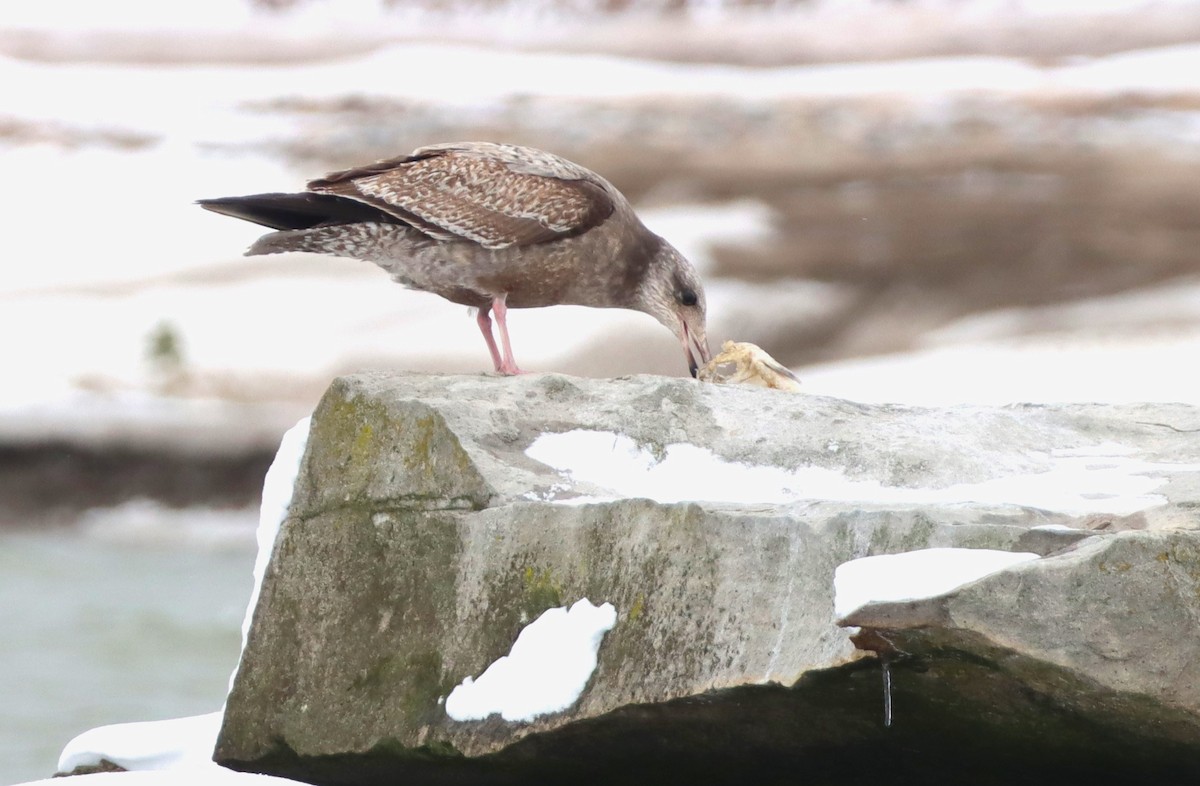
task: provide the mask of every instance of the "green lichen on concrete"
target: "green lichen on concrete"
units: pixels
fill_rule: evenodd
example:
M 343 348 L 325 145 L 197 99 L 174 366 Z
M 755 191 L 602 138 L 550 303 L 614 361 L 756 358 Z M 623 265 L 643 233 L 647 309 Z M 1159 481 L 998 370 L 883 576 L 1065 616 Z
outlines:
M 639 624 L 619 624 L 605 637 L 597 680 L 608 680 L 607 669 L 620 669 L 623 663 L 649 664 L 648 671 L 672 674 L 703 670 L 712 642 L 714 630 L 697 622 L 707 611 L 695 607 L 696 599 L 714 597 L 718 583 L 719 555 L 715 552 L 708 527 L 721 525 L 692 504 L 662 505 L 646 501 L 628 500 L 617 504 L 619 512 L 610 513 L 598 505 L 585 527 L 580 551 L 592 566 L 579 592 L 596 602 L 611 601 L 621 617 Z M 654 534 L 634 548 L 621 538 L 612 537 L 612 516 L 643 521 Z
M 358 432 L 353 442 L 351 455 L 353 461 L 361 463 L 366 460 L 369 454 L 369 450 L 373 440 L 374 433 L 371 425 L 364 423 L 359 427 Z
M 400 706 L 405 717 L 413 722 L 420 720 L 426 720 L 439 715 L 437 700 L 446 696 L 453 687 L 453 680 L 444 672 L 441 653 L 435 648 L 412 651 L 408 656 L 406 667 L 407 690 L 403 691 L 400 702 Z
M 309 454 L 298 485 L 297 508 L 303 516 L 338 506 L 357 505 L 423 509 L 481 509 L 487 505 L 494 493 L 440 413 L 420 401 L 385 402 L 356 392 L 351 381 L 342 379 L 333 384 L 313 415 Z
M 350 686 L 352 690 L 376 694 L 381 686 L 395 680 L 396 675 L 404 671 L 405 664 L 393 654 L 386 654 L 378 658 L 353 679 Z
M 357 516 L 358 544 L 351 546 L 362 560 L 370 561 L 376 569 L 361 567 L 359 577 L 374 576 L 372 581 L 360 580 L 356 600 L 348 611 L 375 612 L 361 624 L 373 624 L 373 635 L 359 635 L 377 655 L 366 671 L 369 680 L 362 685 L 372 689 L 370 696 L 390 703 L 392 713 L 398 710 L 405 725 L 412 728 L 438 714 L 437 699 L 447 694 L 454 681 L 444 671 L 438 636 L 444 620 L 452 613 L 456 598 L 454 569 L 462 546 L 456 518 L 409 511 L 395 511 L 382 518 L 379 513 Z
M 627 619 L 632 622 L 640 621 L 645 611 L 646 597 L 644 593 L 639 592 L 636 596 L 627 614 Z
M 439 435 L 436 429 L 436 421 L 432 414 L 416 417 L 409 425 L 409 435 L 411 450 L 402 458 L 406 468 L 410 470 L 422 470 L 427 471 L 433 463 L 433 448 L 434 442 Z
M 527 618 L 531 619 L 535 618 L 547 609 L 563 606 L 563 589 L 549 568 L 538 569 L 527 566 L 522 570 L 521 575 L 523 587 L 523 594 L 521 608 Z
M 710 610 L 695 598 L 712 598 L 717 589 L 720 559 L 711 534 L 721 524 L 696 505 L 663 505 L 643 500 L 625 500 L 615 503 L 568 509 L 557 506 L 522 506 L 518 515 L 493 508 L 477 526 L 486 534 L 486 547 L 493 565 L 478 581 L 483 593 L 460 650 L 468 655 L 457 663 L 462 675 L 481 672 L 489 663 L 508 652 L 521 629 L 549 608 L 564 606 L 585 597 L 595 604 L 611 602 L 621 621 L 604 638 L 595 684 L 604 684 L 609 670 L 620 670 L 632 663 L 649 664 L 648 669 L 681 675 L 708 656 L 714 630 L 700 622 Z M 521 531 L 492 530 L 489 521 L 515 518 L 521 520 Z M 631 610 L 636 624 L 625 624 Z
M 263 591 L 272 613 L 257 617 L 247 656 L 258 667 L 239 676 L 228 706 L 227 722 L 218 747 L 232 758 L 244 758 L 262 744 L 253 719 L 266 713 L 275 718 L 277 736 L 305 756 L 329 751 L 361 749 L 384 731 L 409 748 L 424 742 L 420 730 L 445 716 L 437 700 L 447 695 L 456 680 L 444 670 L 441 633 L 445 620 L 453 618 L 456 599 L 456 570 L 462 546 L 457 515 L 400 509 L 383 515 L 361 504 L 331 509 L 304 519 L 296 519 L 283 531 L 275 568 Z
M 362 755 L 386 757 L 400 761 L 449 759 L 462 758 L 462 753 L 450 743 L 446 741 L 440 741 L 414 746 L 407 746 L 393 737 L 385 737 L 377 742 L 367 751 Z
M 356 676 L 350 683 L 349 691 L 358 694 L 359 698 L 374 701 L 394 701 L 401 710 L 404 717 L 410 719 L 420 719 L 431 714 L 439 698 L 444 697 L 453 686 L 443 673 L 441 653 L 434 649 L 414 647 L 403 653 L 398 652 L 379 656 Z
M 424 473 L 424 482 L 431 487 L 438 487 L 446 474 L 452 471 L 458 473 L 473 473 L 476 468 L 455 434 L 450 430 L 440 413 L 430 410 L 425 414 L 414 417 L 404 424 L 408 437 L 407 452 L 403 460 L 407 470 Z

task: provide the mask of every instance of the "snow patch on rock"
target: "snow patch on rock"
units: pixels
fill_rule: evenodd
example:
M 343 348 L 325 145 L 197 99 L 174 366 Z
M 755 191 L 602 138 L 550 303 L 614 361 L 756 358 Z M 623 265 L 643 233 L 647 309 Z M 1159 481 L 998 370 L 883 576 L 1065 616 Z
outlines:
M 582 693 L 597 665 L 597 653 L 603 637 L 616 624 L 616 609 L 610 602 L 595 606 L 585 597 L 570 607 L 551 608 L 521 631 L 507 656 L 503 656 L 490 665 L 476 680 L 469 676 L 445 699 L 445 709 L 450 718 L 457 721 L 480 720 L 498 712 L 505 721 L 530 721 L 539 716 L 562 711 L 574 704 Z
M 990 549 L 932 548 L 896 554 L 871 556 L 849 561 L 838 566 L 834 574 L 835 615 L 840 620 L 868 603 L 908 601 L 939 596 L 998 571 L 1039 558 L 1037 554 L 1026 552 L 1010 552 Z

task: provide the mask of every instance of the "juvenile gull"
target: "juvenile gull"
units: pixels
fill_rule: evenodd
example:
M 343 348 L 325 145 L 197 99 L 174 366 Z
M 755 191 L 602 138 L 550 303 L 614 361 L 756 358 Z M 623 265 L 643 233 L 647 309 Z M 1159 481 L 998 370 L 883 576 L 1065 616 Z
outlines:
M 692 376 L 711 357 L 707 342 L 704 291 L 694 268 L 677 250 L 642 224 L 623 195 L 604 178 L 561 157 L 532 148 L 481 141 L 423 146 L 411 154 L 335 173 L 308 183 L 306 191 L 199 200 L 203 208 L 275 229 L 250 246 L 247 255 L 302 251 L 358 258 L 377 263 L 399 283 L 478 309 L 477 319 L 498 373 L 518 374 L 506 325 L 507 310 L 563 304 L 634 309 L 649 314 L 672 331 L 683 347 Z M 496 314 L 503 353 L 493 337 L 489 312 Z

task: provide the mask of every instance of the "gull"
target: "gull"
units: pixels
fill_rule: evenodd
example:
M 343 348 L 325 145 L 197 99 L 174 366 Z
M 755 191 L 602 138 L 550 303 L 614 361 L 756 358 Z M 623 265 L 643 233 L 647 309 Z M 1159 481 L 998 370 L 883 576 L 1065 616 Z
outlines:
M 246 255 L 309 252 L 355 258 L 379 264 L 398 283 L 477 309 L 476 317 L 497 373 L 519 374 L 507 328 L 507 310 L 564 304 L 642 311 L 666 326 L 681 344 L 692 377 L 711 357 L 706 335 L 706 306 L 703 286 L 694 268 L 674 247 L 644 226 L 625 197 L 603 177 L 559 156 L 530 147 L 484 142 L 461 142 L 424 146 L 407 155 L 333 173 L 308 183 L 305 192 L 271 193 L 198 200 L 203 208 L 275 229 L 251 245 Z M 497 346 L 490 315 L 494 315 L 501 340 Z

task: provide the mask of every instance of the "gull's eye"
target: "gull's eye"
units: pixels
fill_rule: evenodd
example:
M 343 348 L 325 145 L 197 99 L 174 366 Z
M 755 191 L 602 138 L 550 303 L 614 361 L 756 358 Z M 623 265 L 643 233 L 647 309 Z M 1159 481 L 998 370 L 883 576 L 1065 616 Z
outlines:
M 685 307 L 689 307 L 697 305 L 698 299 L 697 293 L 689 289 L 685 289 L 676 293 L 676 298 L 679 303 Z

